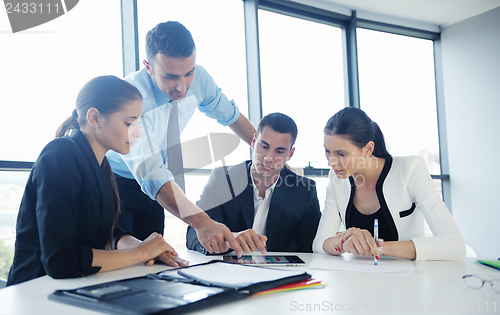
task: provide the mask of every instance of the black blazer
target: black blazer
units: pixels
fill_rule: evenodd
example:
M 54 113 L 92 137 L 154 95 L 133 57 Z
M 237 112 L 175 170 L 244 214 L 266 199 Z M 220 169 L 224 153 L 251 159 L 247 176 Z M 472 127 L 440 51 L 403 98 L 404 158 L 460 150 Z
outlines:
M 100 267 L 91 267 L 93 257 L 92 248 L 103 249 L 106 245 L 110 236 L 113 222 L 113 207 L 111 195 L 103 172 L 84 134 L 80 130 L 75 129 L 70 137 L 56 138 L 43 149 L 33 167 L 25 188 L 17 219 L 14 261 L 9 274 L 7 285 L 19 283 L 48 274 L 54 278 L 65 278 L 86 276 L 98 272 Z M 124 234 L 117 228 L 114 235 Z
M 315 184 L 313 180 L 299 176 L 284 167 L 276 184 L 271 200 L 266 227 L 266 234 L 268 238 L 266 247 L 267 251 L 312 252 L 312 243 L 315 236 L 321 215 Z M 214 169 L 197 205 L 216 221 L 223 223 L 233 232 L 241 231 L 252 228 L 254 219 L 254 194 L 250 172 L 251 160 L 237 165 L 227 167 L 227 172 L 223 167 Z M 206 250 L 200 243 L 193 228 L 189 226 L 187 232 L 187 248 L 207 254 Z

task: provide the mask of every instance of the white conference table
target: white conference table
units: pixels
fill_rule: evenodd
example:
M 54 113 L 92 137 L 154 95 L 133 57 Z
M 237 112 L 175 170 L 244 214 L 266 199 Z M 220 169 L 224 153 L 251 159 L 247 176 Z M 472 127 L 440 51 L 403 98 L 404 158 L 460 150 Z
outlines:
M 299 253 L 298 255 L 306 262 L 306 266 L 279 267 L 307 271 L 315 279 L 320 279 L 328 284 L 325 288 L 276 293 L 251 297 L 230 303 L 201 310 L 192 314 L 253 314 L 298 314 L 307 313 L 330 314 L 336 313 L 377 314 L 403 313 L 408 314 L 442 314 L 471 313 L 500 314 L 500 294 L 493 291 L 487 282 L 482 289 L 473 289 L 466 286 L 462 279 L 464 274 L 490 274 L 500 278 L 500 271 L 484 266 L 469 257 L 464 261 L 413 261 L 382 258 L 379 264 L 413 264 L 414 270 L 398 273 L 377 273 L 312 269 L 307 267 L 315 260 L 326 261 L 332 264 L 339 260 L 364 260 L 368 258 L 357 258 L 347 253 L 340 257 L 318 254 L 307 254 Z M 46 296 L 58 289 L 69 289 L 158 272 L 171 268 L 158 264 L 153 266 L 137 265 L 115 271 L 101 273 L 83 278 L 57 280 L 46 276 L 0 290 L 0 314 L 101 314 L 101 313 L 83 308 L 49 300 Z M 189 250 L 179 252 L 180 256 L 189 260 L 191 265 L 221 258 L 220 256 L 206 256 Z M 268 253 L 279 255 L 287 253 Z

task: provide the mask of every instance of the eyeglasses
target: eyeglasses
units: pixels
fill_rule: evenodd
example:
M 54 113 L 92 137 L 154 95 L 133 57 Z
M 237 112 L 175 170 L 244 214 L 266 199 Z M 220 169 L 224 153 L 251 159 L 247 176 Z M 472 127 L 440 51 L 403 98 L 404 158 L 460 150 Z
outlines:
M 491 288 L 496 292 L 500 293 L 500 279 L 496 278 L 497 279 L 487 280 L 482 278 L 481 276 L 477 275 L 465 275 L 464 274 L 463 279 L 466 285 L 472 288 L 479 289 L 483 287 L 484 283 L 488 282 L 491 284 Z

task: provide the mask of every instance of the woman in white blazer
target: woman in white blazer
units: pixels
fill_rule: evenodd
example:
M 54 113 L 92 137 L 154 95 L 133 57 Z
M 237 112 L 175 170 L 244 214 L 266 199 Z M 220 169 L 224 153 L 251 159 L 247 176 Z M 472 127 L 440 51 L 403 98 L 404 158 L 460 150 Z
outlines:
M 463 238 L 450 213 L 435 188 L 423 159 L 419 156 L 393 157 L 387 152 L 383 135 L 379 127 L 361 109 L 349 107 L 342 110 L 329 119 L 324 129 L 324 142 L 326 157 L 331 168 L 327 190 L 325 207 L 313 245 L 314 252 L 339 255 L 345 252 L 368 257 L 373 254 L 378 259 L 379 252 L 373 235 L 374 229 L 374 218 L 379 220 L 379 238 L 386 240 L 378 245 L 382 247 L 382 255 L 402 258 L 422 260 L 461 260 L 465 258 L 465 247 Z M 424 217 L 435 237 L 425 238 L 424 231 Z M 339 232 L 341 221 L 345 226 L 347 231 Z

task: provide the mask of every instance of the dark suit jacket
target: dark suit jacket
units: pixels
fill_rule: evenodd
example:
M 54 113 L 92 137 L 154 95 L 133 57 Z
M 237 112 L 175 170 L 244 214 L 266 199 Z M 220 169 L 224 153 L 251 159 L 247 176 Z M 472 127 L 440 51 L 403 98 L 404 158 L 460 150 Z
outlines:
M 65 278 L 85 276 L 98 272 L 101 267 L 91 267 L 93 257 L 92 248 L 103 249 L 108 242 L 113 224 L 113 209 L 111 195 L 103 172 L 84 134 L 75 129 L 70 137 L 57 138 L 49 143 L 42 151 L 31 171 L 20 206 L 16 229 L 16 239 L 14 261 L 8 277 L 8 285 L 19 283 L 47 274 L 54 278 Z M 118 227 L 114 233 L 118 234 L 122 232 Z
M 284 167 L 281 172 L 273 193 L 268 214 L 266 229 L 267 242 L 266 249 L 270 251 L 305 252 L 312 252 L 312 243 L 315 236 L 321 215 L 315 184 L 313 180 L 299 176 Z M 197 205 L 202 209 L 213 219 L 226 225 L 233 232 L 237 232 L 252 228 L 254 219 L 254 195 L 250 172 L 251 160 L 237 165 L 227 167 L 227 173 L 223 167 L 214 169 Z M 187 248 L 207 254 L 206 251 L 197 238 L 196 232 L 192 227 L 188 227 L 187 236 Z

